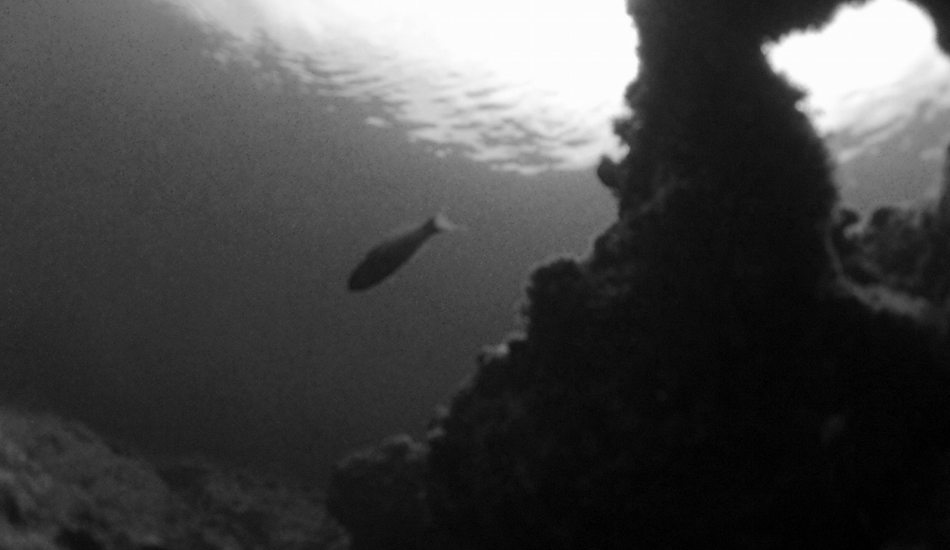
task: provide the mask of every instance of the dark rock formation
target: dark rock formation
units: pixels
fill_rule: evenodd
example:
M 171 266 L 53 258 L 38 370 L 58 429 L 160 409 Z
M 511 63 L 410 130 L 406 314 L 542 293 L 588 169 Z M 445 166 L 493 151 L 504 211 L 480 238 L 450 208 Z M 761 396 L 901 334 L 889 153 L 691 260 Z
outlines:
M 374 449 L 352 455 L 340 464 L 332 481 L 332 489 L 327 501 L 337 519 L 349 526 L 356 536 L 351 543 L 351 550 L 421 548 L 431 534 L 425 499 L 425 447 L 405 435 L 391 437 Z
M 928 12 L 931 16 L 937 30 L 936 40 L 943 51 L 950 53 L 950 4 L 941 0 L 915 0 L 915 3 Z
M 875 548 L 890 543 L 946 547 L 950 417 L 950 345 L 937 301 L 947 290 L 928 285 L 949 275 L 934 251 L 918 282 L 895 274 L 904 259 L 873 252 L 906 238 L 899 230 L 892 240 L 852 235 L 855 216 L 838 210 L 825 147 L 797 106 L 803 95 L 770 69 L 760 47 L 794 28 L 822 25 L 840 2 L 828 0 L 792 2 L 736 0 L 631 0 L 628 6 L 639 29 L 641 72 L 626 94 L 634 114 L 616 125 L 630 152 L 620 163 L 602 162 L 597 173 L 619 198 L 618 222 L 598 238 L 588 259 L 557 259 L 533 273 L 525 306 L 526 335 L 480 357 L 477 375 L 453 399 L 449 413 L 436 420 L 428 438 L 425 467 L 414 465 L 412 482 L 386 483 L 392 471 L 404 472 L 403 460 L 352 461 L 338 473 L 337 493 L 331 509 L 368 549 L 389 524 L 377 487 L 405 487 L 394 502 L 413 502 L 422 491 L 426 498 L 415 519 L 404 519 L 406 505 L 397 505 L 399 524 L 427 525 L 426 542 L 402 548 Z M 945 11 L 934 2 L 921 3 L 937 16 Z M 874 227 L 896 227 L 885 213 Z M 364 501 L 372 522 L 354 512 Z

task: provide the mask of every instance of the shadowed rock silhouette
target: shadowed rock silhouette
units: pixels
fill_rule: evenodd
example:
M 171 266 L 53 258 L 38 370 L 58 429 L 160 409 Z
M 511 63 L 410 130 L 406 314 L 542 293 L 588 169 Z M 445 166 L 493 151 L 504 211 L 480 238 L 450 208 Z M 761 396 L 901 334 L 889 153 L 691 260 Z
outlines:
M 341 464 L 332 511 L 362 506 L 360 521 L 342 520 L 352 533 L 354 548 L 373 548 L 371 541 L 394 540 L 364 529 L 392 524 L 396 511 L 420 510 L 414 525 L 427 524 L 428 537 L 399 531 L 400 548 L 574 549 L 579 548 L 857 548 L 949 546 L 950 346 L 945 328 L 947 311 L 931 301 L 946 297 L 943 287 L 911 296 L 884 277 L 855 280 L 835 245 L 848 245 L 854 216 L 839 210 L 827 149 L 799 105 L 804 94 L 770 68 L 761 45 L 791 31 L 824 25 L 842 2 L 835 0 L 772 1 L 718 0 L 630 0 L 627 5 L 639 32 L 640 73 L 625 95 L 632 114 L 615 125 L 630 152 L 618 163 L 603 159 L 596 173 L 619 199 L 618 221 L 598 237 L 588 258 L 551 261 L 533 273 L 524 307 L 526 334 L 479 358 L 477 372 L 430 427 L 424 447 L 392 457 L 381 450 Z M 360 494 L 398 478 L 406 492 L 386 504 Z M 936 0 L 922 3 L 943 30 L 950 24 Z M 946 266 L 929 261 L 926 281 L 946 281 Z M 408 472 L 420 472 L 421 485 L 404 479 Z M 873 247 L 851 244 L 851 253 Z

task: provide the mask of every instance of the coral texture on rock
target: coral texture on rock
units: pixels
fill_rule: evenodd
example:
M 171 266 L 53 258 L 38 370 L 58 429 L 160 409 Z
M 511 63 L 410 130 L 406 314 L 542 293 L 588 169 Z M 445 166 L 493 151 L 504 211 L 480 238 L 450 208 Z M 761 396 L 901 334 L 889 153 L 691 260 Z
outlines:
M 948 151 L 940 196 L 935 200 L 897 206 L 887 206 L 877 209 L 861 224 L 856 217 L 852 217 L 851 228 L 843 227 L 836 247 L 839 251 L 845 271 L 853 279 L 867 285 L 882 285 L 902 291 L 941 309 L 945 315 L 950 315 L 950 149 Z
M 872 220 L 864 237 L 853 232 L 854 217 L 838 209 L 826 148 L 798 106 L 804 95 L 769 68 L 761 44 L 793 29 L 823 25 L 841 2 L 826 0 L 795 2 L 738 0 L 630 0 L 628 7 L 639 32 L 640 74 L 626 92 L 632 114 L 615 127 L 630 152 L 617 165 L 603 160 L 597 173 L 618 198 L 618 221 L 596 240 L 589 258 L 560 258 L 534 271 L 524 309 L 526 334 L 480 357 L 477 373 L 430 429 L 426 451 L 416 454 L 425 503 L 416 521 L 428 527 L 427 548 L 875 548 L 891 543 L 950 545 L 945 519 L 950 420 L 950 352 L 946 329 L 947 219 L 931 215 L 921 238 L 908 238 L 902 224 Z M 950 21 L 941 2 L 920 2 L 936 19 L 944 49 Z M 341 487 L 332 511 L 358 505 L 362 489 Z M 403 462 L 381 459 L 362 473 L 386 479 Z M 367 540 L 365 517 L 357 521 L 340 517 L 355 541 Z M 385 506 L 373 506 L 374 525 L 387 525 Z
M 348 457 L 335 473 L 327 503 L 334 511 L 334 516 L 362 535 L 351 543 L 352 550 L 380 548 L 417 548 L 423 546 L 430 535 L 425 499 L 424 474 L 424 446 L 403 435 L 391 437 L 374 449 Z
M 0 411 L 0 547 L 4 550 L 65 550 L 263 549 L 310 550 L 347 548 L 346 535 L 326 513 L 321 500 L 306 492 L 241 472 L 230 472 L 201 463 L 177 462 L 158 467 L 143 459 L 118 451 L 84 426 L 52 417 Z

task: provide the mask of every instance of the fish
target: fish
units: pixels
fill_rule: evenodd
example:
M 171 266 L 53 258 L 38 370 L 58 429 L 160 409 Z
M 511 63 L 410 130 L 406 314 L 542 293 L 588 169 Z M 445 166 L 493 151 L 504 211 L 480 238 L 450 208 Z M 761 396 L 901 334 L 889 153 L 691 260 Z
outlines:
M 440 233 L 459 230 L 461 226 L 456 225 L 440 212 L 419 225 L 388 238 L 384 240 L 369 251 L 367 255 L 351 274 L 348 281 L 348 290 L 355 292 L 364 291 L 377 285 L 389 277 L 410 260 L 431 237 Z

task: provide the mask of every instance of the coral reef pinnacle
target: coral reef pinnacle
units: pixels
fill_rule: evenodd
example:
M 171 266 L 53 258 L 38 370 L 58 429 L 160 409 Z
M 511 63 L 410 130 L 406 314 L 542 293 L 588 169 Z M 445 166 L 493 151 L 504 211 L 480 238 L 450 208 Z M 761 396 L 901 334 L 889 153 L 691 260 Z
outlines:
M 950 347 L 947 334 L 946 282 L 950 269 L 932 253 L 929 274 L 917 283 L 886 275 L 895 271 L 873 237 L 848 233 L 857 220 L 838 208 L 826 148 L 798 106 L 804 94 L 770 69 L 761 44 L 793 29 L 823 25 L 839 1 L 631 0 L 627 6 L 639 30 L 641 70 L 625 96 L 633 114 L 615 126 L 630 152 L 621 162 L 602 161 L 597 173 L 618 198 L 618 221 L 597 239 L 589 258 L 554 260 L 533 273 L 524 307 L 526 334 L 495 353 L 481 355 L 477 376 L 453 398 L 450 410 L 435 421 L 424 452 L 415 453 L 424 489 L 417 492 L 429 537 L 400 541 L 404 548 L 675 548 L 704 546 L 738 548 L 870 548 L 892 543 L 946 544 L 946 477 L 950 427 Z M 938 2 L 920 3 L 935 16 L 943 47 L 950 18 Z M 948 237 L 946 221 L 934 224 L 928 244 Z M 383 475 L 391 465 L 382 456 L 372 467 Z M 359 542 L 361 526 L 342 520 Z M 946 213 L 946 192 L 937 211 Z

